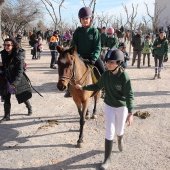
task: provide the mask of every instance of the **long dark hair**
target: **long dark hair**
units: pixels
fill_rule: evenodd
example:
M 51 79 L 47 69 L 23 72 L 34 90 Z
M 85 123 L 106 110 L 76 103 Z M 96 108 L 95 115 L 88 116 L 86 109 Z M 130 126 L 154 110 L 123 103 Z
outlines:
M 13 49 L 18 49 L 19 47 L 19 45 L 17 41 L 15 40 L 17 39 L 7 38 L 3 41 L 5 42 L 8 41 L 12 42 L 13 46 Z

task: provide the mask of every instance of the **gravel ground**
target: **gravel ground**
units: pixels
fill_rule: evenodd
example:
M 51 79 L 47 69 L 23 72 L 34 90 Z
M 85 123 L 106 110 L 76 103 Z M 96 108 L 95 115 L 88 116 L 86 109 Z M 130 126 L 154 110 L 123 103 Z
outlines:
M 44 43 L 45 48 L 40 60 L 31 60 L 30 48 L 26 40 L 22 47 L 27 51 L 26 62 L 28 65 L 27 74 L 31 80 L 33 86 L 44 96 L 43 98 L 33 91 L 33 96 L 31 100 L 33 108 L 33 115 L 30 117 L 27 116 L 27 110 L 24 104 L 18 105 L 14 95 L 12 98 L 11 121 L 0 124 L 0 169 L 15 170 L 21 169 L 26 170 L 98 170 L 104 157 L 104 143 L 105 125 L 103 109 L 104 105 L 101 98 L 98 103 L 98 118 L 95 120 L 90 120 L 86 121 L 84 136 L 84 143 L 83 148 L 77 148 L 76 143 L 79 133 L 79 118 L 77 110 L 72 98 L 64 98 L 64 92 L 60 92 L 56 87 L 58 77 L 57 70 L 53 70 L 49 68 L 51 56 L 46 44 Z M 117 141 L 114 142 L 110 168 L 110 170 L 170 170 L 170 87 L 169 83 L 170 75 L 170 62 L 164 64 L 164 68 L 161 73 L 162 79 L 151 80 L 154 75 L 153 58 L 151 58 L 151 67 L 142 66 L 141 70 L 136 68 L 136 62 L 134 67 L 130 66 L 131 61 L 129 61 L 129 67 L 127 71 L 131 79 L 135 97 L 135 111 L 147 111 L 151 114 L 149 118 L 145 119 L 134 117 L 134 121 L 132 127 L 126 127 L 124 136 L 125 150 L 121 153 L 118 152 Z M 0 103 L 0 116 L 3 116 L 3 103 Z M 90 110 L 92 113 L 93 100 L 90 100 Z M 48 123 L 48 120 L 54 120 L 54 122 Z

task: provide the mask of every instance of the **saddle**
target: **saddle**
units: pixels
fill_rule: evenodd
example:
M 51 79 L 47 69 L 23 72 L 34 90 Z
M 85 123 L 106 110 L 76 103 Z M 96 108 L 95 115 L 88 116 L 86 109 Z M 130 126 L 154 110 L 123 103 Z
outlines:
M 96 69 L 98 68 L 92 65 L 89 65 L 88 63 L 88 68 L 92 69 L 91 70 L 91 74 L 93 82 L 94 83 L 96 83 L 100 77 L 101 75 L 98 69 Z

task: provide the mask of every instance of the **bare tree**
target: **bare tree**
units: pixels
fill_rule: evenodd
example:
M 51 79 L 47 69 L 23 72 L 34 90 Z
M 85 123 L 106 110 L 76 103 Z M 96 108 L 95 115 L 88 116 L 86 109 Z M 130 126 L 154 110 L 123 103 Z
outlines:
M 96 12 L 96 19 L 98 23 L 98 27 L 102 28 L 104 26 L 108 27 L 108 25 L 110 25 L 112 21 L 113 17 L 113 15 L 109 16 L 108 13 L 103 14 L 105 13 L 103 11 L 99 16 Z
M 78 22 L 79 24 L 78 20 L 73 17 L 72 16 L 72 21 L 76 28 L 78 27 Z
M 61 11 L 61 7 L 64 7 L 63 4 L 65 0 L 63 0 L 59 3 L 55 1 L 54 2 L 58 4 L 59 10 L 59 14 L 58 18 L 54 8 L 53 3 L 49 0 L 41 0 L 45 7 L 51 17 L 53 21 L 55 26 L 55 31 L 58 25 L 59 27 L 59 24 L 62 28 L 61 23 L 62 25 Z M 52 8 L 52 12 L 51 10 Z
M 35 16 L 38 16 L 39 12 L 39 11 L 37 8 L 33 10 L 33 6 L 36 5 L 37 5 L 34 0 L 34 3 L 33 0 L 27 1 L 23 1 L 19 0 L 13 1 L 7 0 L 7 2 L 4 7 L 2 11 L 2 19 L 1 26 L 3 30 L 8 36 L 12 36 L 12 32 L 18 32 L 18 31 L 23 29 L 26 25 L 27 24 L 31 22 L 35 19 Z
M 152 20 L 146 20 L 145 16 L 143 16 L 142 19 L 144 23 L 144 31 L 145 35 L 147 33 L 148 23 Z
M 1 13 L 2 9 L 4 6 L 4 4 L 6 0 L 0 0 L 0 24 L 1 22 Z M 1 25 L 0 28 L 0 46 L 1 48 L 2 40 L 2 36 L 1 29 Z
M 153 16 L 149 13 L 149 9 L 147 4 L 145 3 L 144 3 L 146 7 L 148 16 L 151 18 L 152 24 L 152 28 L 153 32 L 152 37 L 152 42 L 154 39 L 154 35 L 156 32 L 155 33 L 156 27 L 158 30 L 158 25 L 160 22 L 160 21 L 159 17 L 161 13 L 165 10 L 166 6 L 165 5 L 161 7 L 156 3 L 154 4 L 155 6 L 155 16 Z
M 138 3 L 135 8 L 132 2 L 132 12 L 130 15 L 129 13 L 126 5 L 123 5 L 123 7 L 126 13 L 127 17 L 127 22 L 128 22 L 130 26 L 130 31 L 132 36 L 132 30 L 134 25 L 134 19 L 135 19 L 137 15 Z M 129 54 L 131 54 L 131 41 L 132 37 L 131 35 L 130 37 L 130 43 L 129 50 Z

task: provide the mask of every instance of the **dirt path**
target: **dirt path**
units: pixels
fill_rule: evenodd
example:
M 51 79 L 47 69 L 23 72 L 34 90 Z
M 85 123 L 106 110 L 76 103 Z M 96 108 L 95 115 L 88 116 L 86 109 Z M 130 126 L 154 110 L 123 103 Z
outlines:
M 41 98 L 35 91 L 31 100 L 34 112 L 31 117 L 26 116 L 27 110 L 24 104 L 18 105 L 14 96 L 12 96 L 12 108 L 11 121 L 1 124 L 0 125 L 0 169 L 19 170 L 17 169 L 28 170 L 86 170 L 94 170 L 99 169 L 100 164 L 103 160 L 104 154 L 104 136 L 105 130 L 103 110 L 103 101 L 101 98 L 98 105 L 98 116 L 97 120 L 90 120 L 86 122 L 85 128 L 84 139 L 85 143 L 83 148 L 76 148 L 75 145 L 78 138 L 79 119 L 77 110 L 72 98 L 63 98 L 64 92 L 59 92 L 56 87 L 58 77 L 57 70 L 50 69 L 49 65 L 51 57 L 46 45 L 41 60 L 31 60 L 30 49 L 28 42 L 24 42 L 23 47 L 27 53 L 26 61 L 28 65 L 27 73 L 32 82 L 32 85 L 45 97 Z M 151 57 L 151 68 L 145 67 L 138 69 L 130 66 L 131 61 L 129 61 L 129 68 L 126 70 L 131 78 L 135 97 L 135 111 L 139 110 L 150 112 L 151 116 L 144 120 L 134 116 L 134 122 L 132 126 L 126 128 L 126 132 L 124 138 L 125 150 L 122 154 L 118 152 L 116 140 L 113 148 L 111 164 L 110 170 L 168 170 L 170 167 L 170 89 L 169 81 L 170 75 L 170 62 L 164 64 L 164 68 L 162 71 L 162 80 L 151 80 L 154 74 L 153 59 Z M 3 103 L 0 103 L 0 115 L 3 116 Z M 47 120 L 55 120 L 55 122 L 49 124 Z M 93 101 L 91 101 L 90 108 L 92 112 Z

